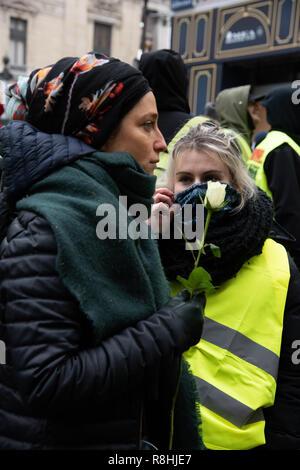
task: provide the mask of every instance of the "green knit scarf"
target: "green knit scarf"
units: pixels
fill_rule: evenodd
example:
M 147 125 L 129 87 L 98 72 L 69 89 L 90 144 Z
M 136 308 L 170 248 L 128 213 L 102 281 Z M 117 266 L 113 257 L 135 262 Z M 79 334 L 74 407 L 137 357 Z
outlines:
M 151 315 L 169 300 L 169 288 L 162 269 L 156 243 L 150 239 L 99 239 L 96 233 L 96 228 L 102 217 L 95 215 L 99 205 L 108 203 L 115 209 L 116 217 L 115 228 L 118 236 L 119 220 L 121 212 L 124 220 L 124 210 L 119 205 L 119 195 L 126 196 L 128 207 L 135 203 L 143 203 L 150 212 L 155 183 L 155 177 L 146 174 L 135 160 L 128 153 L 105 153 L 95 152 L 51 174 L 32 186 L 28 195 L 17 203 L 17 209 L 31 210 L 45 217 L 54 232 L 57 244 L 57 270 L 66 286 L 79 302 L 82 311 L 93 321 L 96 345 L 105 338 Z M 125 210 L 125 220 L 128 225 L 133 220 Z
M 100 204 L 110 204 L 116 211 L 116 233 L 118 234 L 120 213 L 124 214 L 124 210 L 119 204 L 119 196 L 127 196 L 127 206 L 138 203 L 145 205 L 150 213 L 156 178 L 146 174 L 131 155 L 124 153 L 103 153 L 95 152 L 51 174 L 32 186 L 28 195 L 17 203 L 17 209 L 30 210 L 42 215 L 50 224 L 57 242 L 57 261 L 56 268 L 65 285 L 78 301 L 82 310 L 93 323 L 95 336 L 95 344 L 129 326 L 151 315 L 168 302 L 170 295 L 169 285 L 164 275 L 156 243 L 149 238 L 134 240 L 130 238 L 118 239 L 98 239 L 95 229 L 101 218 L 97 214 L 97 209 Z M 183 367 L 177 401 L 173 434 L 175 448 L 204 449 L 203 443 L 197 428 L 201 421 L 195 402 L 194 382 L 187 368 L 187 363 L 183 359 Z M 133 219 L 125 210 L 127 226 Z

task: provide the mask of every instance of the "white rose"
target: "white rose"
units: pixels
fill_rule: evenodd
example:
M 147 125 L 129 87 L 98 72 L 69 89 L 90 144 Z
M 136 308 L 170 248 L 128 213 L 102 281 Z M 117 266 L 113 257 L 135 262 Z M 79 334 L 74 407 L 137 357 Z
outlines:
M 207 185 L 207 189 L 204 201 L 204 205 L 207 209 L 216 210 L 222 207 L 223 207 L 226 193 L 226 185 L 219 182 L 216 182 L 208 181 Z

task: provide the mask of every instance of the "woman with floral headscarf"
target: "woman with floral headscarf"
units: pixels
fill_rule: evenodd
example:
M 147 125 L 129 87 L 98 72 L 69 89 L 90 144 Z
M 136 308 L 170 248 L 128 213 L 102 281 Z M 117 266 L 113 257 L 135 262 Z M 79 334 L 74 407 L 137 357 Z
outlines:
M 117 59 L 91 53 L 81 58 L 63 58 L 53 65 L 36 71 L 11 88 L 8 112 L 13 120 L 0 130 L 1 153 L 4 159 L 2 205 L 0 267 L 0 337 L 6 348 L 6 364 L 0 364 L 0 449 L 139 449 L 143 448 L 174 449 L 203 449 L 197 430 L 199 418 L 194 401 L 194 384 L 181 354 L 200 339 L 202 328 L 202 298 L 185 301 L 185 294 L 171 300 L 154 241 L 148 236 L 137 236 L 137 224 L 129 208 L 138 206 L 144 210 L 144 219 L 149 215 L 155 183 L 153 172 L 165 142 L 157 126 L 157 111 L 154 97 L 148 83 L 139 71 Z

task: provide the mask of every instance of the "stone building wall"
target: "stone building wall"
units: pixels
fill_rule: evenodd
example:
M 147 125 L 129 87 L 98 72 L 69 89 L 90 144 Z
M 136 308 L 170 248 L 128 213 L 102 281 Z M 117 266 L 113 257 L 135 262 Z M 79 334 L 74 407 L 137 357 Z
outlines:
M 10 32 L 11 18 L 22 20 L 26 22 L 26 58 L 23 67 L 18 67 L 10 60 L 10 70 L 15 76 L 21 73 L 26 74 L 35 68 L 49 64 L 64 56 L 75 56 L 82 55 L 94 49 L 94 32 L 95 22 L 111 25 L 111 49 L 110 54 L 132 64 L 137 55 L 141 40 L 141 23 L 144 0 L 0 0 L 0 30 L 1 34 L 0 49 L 0 72 L 4 56 L 13 57 L 10 48 Z M 157 48 L 170 47 L 170 27 L 169 0 L 149 0 L 148 5 L 155 20 L 156 28 L 155 33 L 160 38 L 156 42 Z

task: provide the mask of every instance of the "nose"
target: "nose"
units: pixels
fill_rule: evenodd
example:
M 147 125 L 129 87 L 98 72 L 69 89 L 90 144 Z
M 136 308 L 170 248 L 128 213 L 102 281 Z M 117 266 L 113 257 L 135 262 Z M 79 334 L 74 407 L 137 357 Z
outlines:
M 160 130 L 157 127 L 157 135 L 154 144 L 154 149 L 158 152 L 162 152 L 166 150 L 167 149 L 167 145 L 163 136 Z

